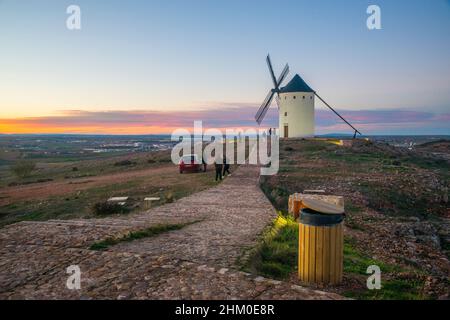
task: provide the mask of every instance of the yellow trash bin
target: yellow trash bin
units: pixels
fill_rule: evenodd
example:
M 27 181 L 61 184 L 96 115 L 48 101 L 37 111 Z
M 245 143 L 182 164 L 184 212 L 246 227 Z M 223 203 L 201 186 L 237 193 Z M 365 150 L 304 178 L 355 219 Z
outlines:
M 299 221 L 299 245 L 298 268 L 298 275 L 300 280 L 305 283 L 314 284 L 338 284 L 342 281 L 343 267 L 343 228 L 342 223 L 344 214 L 325 214 L 306 208 L 301 210 Z

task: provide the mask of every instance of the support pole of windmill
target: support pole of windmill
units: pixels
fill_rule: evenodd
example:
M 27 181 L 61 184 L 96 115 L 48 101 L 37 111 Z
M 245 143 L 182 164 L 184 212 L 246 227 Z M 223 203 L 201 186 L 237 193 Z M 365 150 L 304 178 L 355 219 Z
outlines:
M 361 133 L 352 125 L 345 119 L 333 108 L 323 99 L 316 93 L 318 92 L 314 92 L 315 96 L 320 100 L 331 110 L 340 118 L 348 125 L 354 130 L 354 134 L 353 138 L 355 139 L 357 133 L 361 135 Z

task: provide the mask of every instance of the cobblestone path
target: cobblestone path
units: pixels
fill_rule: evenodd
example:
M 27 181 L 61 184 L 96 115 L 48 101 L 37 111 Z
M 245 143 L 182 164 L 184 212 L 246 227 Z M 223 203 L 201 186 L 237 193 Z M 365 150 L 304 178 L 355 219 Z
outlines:
M 67 220 L 52 220 L 44 222 L 22 222 L 0 229 L 0 299 L 226 299 L 341 299 L 339 295 L 314 290 L 237 271 L 237 260 L 246 259 L 245 253 L 257 243 L 258 236 L 277 214 L 257 185 L 259 169 L 254 166 L 241 166 L 233 175 L 217 186 L 171 203 L 137 214 L 101 219 Z M 159 224 L 196 222 L 179 230 L 167 232 L 157 236 L 111 246 L 107 251 L 89 251 L 90 244 L 108 237 L 114 237 Z M 81 290 L 67 290 L 66 283 L 69 276 L 65 269 L 71 265 L 78 265 L 81 270 Z

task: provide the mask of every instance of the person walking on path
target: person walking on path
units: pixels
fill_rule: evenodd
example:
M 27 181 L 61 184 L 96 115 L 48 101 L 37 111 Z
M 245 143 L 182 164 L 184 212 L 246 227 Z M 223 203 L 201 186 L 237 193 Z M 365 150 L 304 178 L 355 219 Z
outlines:
M 227 162 L 225 157 L 223 163 L 224 164 L 223 169 L 223 175 L 224 177 L 227 172 L 230 177 L 231 173 L 229 169 L 230 167 L 230 166 Z
M 222 178 L 223 162 L 218 159 L 216 159 L 214 165 L 215 163 L 215 181 L 222 180 L 223 176 Z
M 204 157 L 202 157 L 202 161 L 203 171 L 206 172 L 207 166 L 207 164 Z

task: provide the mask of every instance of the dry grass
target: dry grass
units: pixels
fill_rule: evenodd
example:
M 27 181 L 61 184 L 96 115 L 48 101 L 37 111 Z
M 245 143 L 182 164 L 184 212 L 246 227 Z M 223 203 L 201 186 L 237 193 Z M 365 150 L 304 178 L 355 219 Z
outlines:
M 168 194 L 172 194 L 172 201 L 215 185 L 213 167 L 206 172 L 179 175 L 178 167 L 170 162 L 170 152 L 161 152 L 138 154 L 134 154 L 93 161 L 88 160 L 53 167 L 48 165 L 32 178 L 39 179 L 45 177 L 53 180 L 41 183 L 33 183 L 10 187 L 3 187 L 0 191 L 0 226 L 24 220 L 37 220 L 83 218 L 88 218 L 93 216 L 91 209 L 94 204 L 115 196 L 130 196 L 135 211 L 142 210 L 141 205 L 144 197 L 160 197 L 164 200 Z M 113 164 L 127 159 L 136 165 L 130 166 L 117 166 Z M 163 200 L 158 204 L 164 204 Z M 72 169 L 76 167 L 76 172 Z

